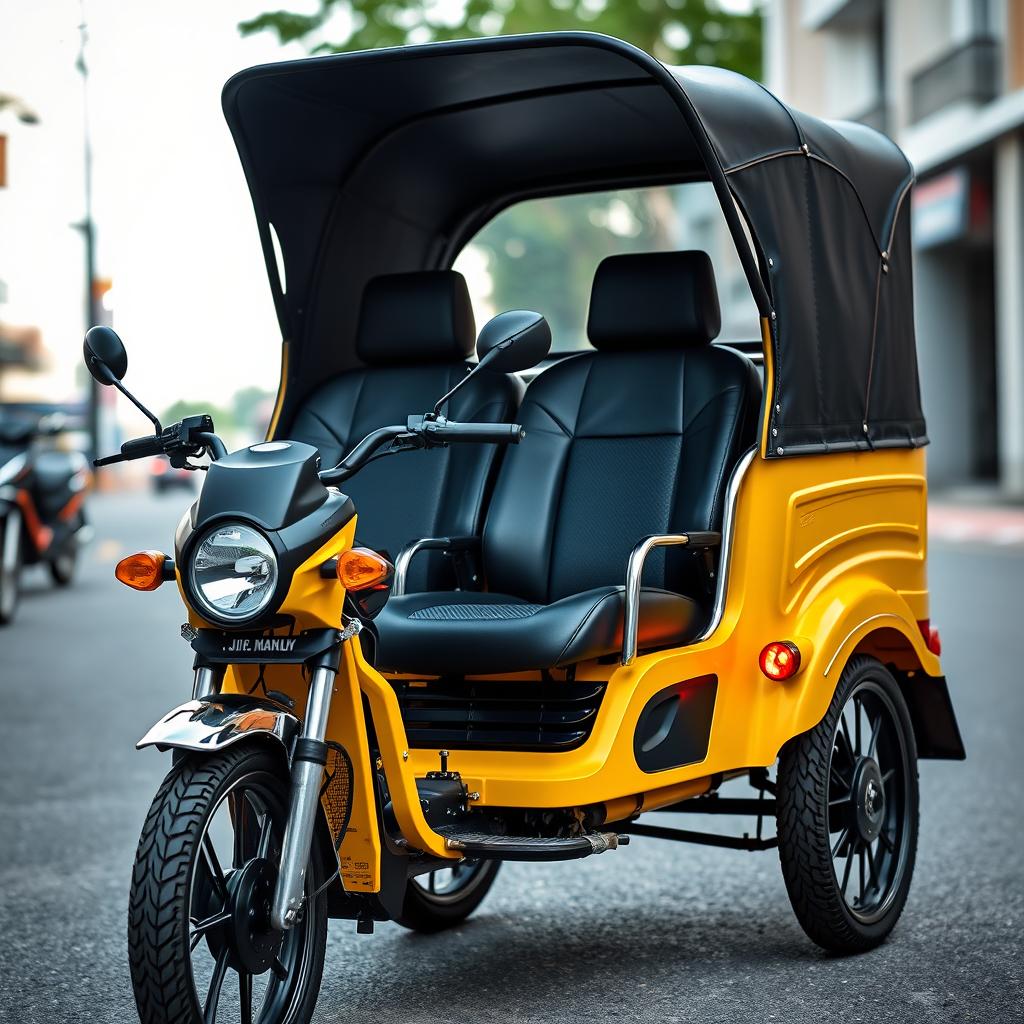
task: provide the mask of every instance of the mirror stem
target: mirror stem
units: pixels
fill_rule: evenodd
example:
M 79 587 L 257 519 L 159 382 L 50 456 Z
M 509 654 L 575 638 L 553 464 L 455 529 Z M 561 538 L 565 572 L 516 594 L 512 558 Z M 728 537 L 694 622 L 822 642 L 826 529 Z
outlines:
M 434 407 L 433 413 L 440 416 L 442 407 L 448 402 L 453 395 L 467 383 L 484 364 L 486 360 L 486 355 L 485 358 L 469 369 L 465 376 L 461 379 L 444 395 L 438 400 Z
M 149 410 L 130 392 L 124 387 L 120 381 L 112 378 L 111 383 L 141 411 L 151 422 L 155 429 L 154 431 L 156 435 L 162 434 L 162 426 L 158 418 Z

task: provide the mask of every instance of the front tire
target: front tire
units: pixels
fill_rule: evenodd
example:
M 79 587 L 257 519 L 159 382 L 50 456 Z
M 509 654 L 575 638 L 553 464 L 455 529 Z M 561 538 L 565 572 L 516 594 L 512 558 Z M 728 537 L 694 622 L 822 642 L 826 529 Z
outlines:
M 15 617 L 20 597 L 20 587 L 22 563 L 21 536 L 21 516 L 17 508 L 11 508 L 0 522 L 0 626 L 9 624 Z
M 790 741 L 781 752 L 778 779 L 778 830 L 780 859 L 793 910 L 807 935 L 826 950 L 844 955 L 866 951 L 882 943 L 898 921 L 908 896 L 916 855 L 919 798 L 916 749 L 912 726 L 904 698 L 892 674 L 875 659 L 858 655 L 847 664 L 825 717 L 814 728 Z
M 480 905 L 492 886 L 500 866 L 500 860 L 479 860 L 471 862 L 459 862 L 451 868 L 444 868 L 409 880 L 401 914 L 397 919 L 399 924 L 411 930 L 427 934 L 439 932 L 462 922 Z
M 283 760 L 265 748 L 241 745 L 207 758 L 184 757 L 167 775 L 154 800 L 142 831 L 133 873 L 128 932 L 130 971 L 141 1024 L 212 1024 L 217 1015 L 246 1024 L 306 1024 L 311 1017 L 321 981 L 326 941 L 326 900 L 322 896 L 309 903 L 318 881 L 326 877 L 314 843 L 312 868 L 307 874 L 307 903 L 301 922 L 281 937 L 269 927 L 269 903 L 273 895 L 287 814 L 289 787 Z
M 49 563 L 49 571 L 54 584 L 59 587 L 68 587 L 73 582 L 77 566 L 78 550 L 76 541 L 72 538 L 66 544 L 63 550 Z

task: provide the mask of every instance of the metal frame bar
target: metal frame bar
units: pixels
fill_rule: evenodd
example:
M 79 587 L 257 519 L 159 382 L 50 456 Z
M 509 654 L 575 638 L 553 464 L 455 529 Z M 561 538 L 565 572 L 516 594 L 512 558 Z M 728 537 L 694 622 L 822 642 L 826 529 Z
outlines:
M 424 550 L 443 550 L 451 552 L 472 550 L 480 546 L 480 538 L 472 536 L 457 536 L 453 537 L 444 537 L 422 538 L 408 543 L 399 553 L 395 561 L 395 571 L 391 589 L 392 596 L 401 596 L 405 594 L 410 564 L 415 556 Z
M 627 834 L 729 849 L 751 851 L 762 851 L 778 847 L 778 837 L 772 837 L 767 839 L 718 835 L 652 825 L 632 824 L 622 830 Z
M 625 604 L 623 642 L 621 664 L 628 667 L 636 657 L 638 643 L 639 609 L 643 569 L 647 556 L 655 547 L 670 546 L 689 546 L 697 548 L 716 546 L 721 542 L 721 535 L 711 531 L 695 531 L 691 533 L 654 535 L 644 538 L 634 546 L 628 561 L 625 588 Z
M 754 445 L 737 462 L 730 477 L 726 492 L 720 553 L 717 570 L 718 576 L 714 602 L 710 622 L 695 642 L 702 642 L 710 638 L 717 629 L 724 615 L 728 588 L 728 580 L 736 528 L 736 514 L 739 490 L 746 473 L 758 452 L 758 446 Z

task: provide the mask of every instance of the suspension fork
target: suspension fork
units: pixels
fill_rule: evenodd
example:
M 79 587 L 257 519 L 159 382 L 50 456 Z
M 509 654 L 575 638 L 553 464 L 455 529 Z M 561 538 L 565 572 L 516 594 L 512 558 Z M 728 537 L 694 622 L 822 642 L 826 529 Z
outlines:
M 334 686 L 343 643 L 356 634 L 361 623 L 355 620 L 345 628 L 338 644 L 325 651 L 313 662 L 309 693 L 301 732 L 295 744 L 291 770 L 291 796 L 288 819 L 284 836 L 280 869 L 271 910 L 271 926 L 281 932 L 297 924 L 304 900 L 305 883 L 320 796 L 321 780 L 327 757 L 327 746 L 324 742 Z

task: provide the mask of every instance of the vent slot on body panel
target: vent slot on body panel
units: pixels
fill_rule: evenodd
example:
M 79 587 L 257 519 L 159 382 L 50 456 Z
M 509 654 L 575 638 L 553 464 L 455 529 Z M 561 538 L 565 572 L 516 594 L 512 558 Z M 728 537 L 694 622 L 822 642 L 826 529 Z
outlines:
M 590 736 L 605 690 L 605 682 L 549 682 L 493 681 L 478 682 L 457 680 L 417 681 L 391 681 L 397 694 L 410 748 L 482 749 L 528 751 L 558 751 L 576 749 Z

